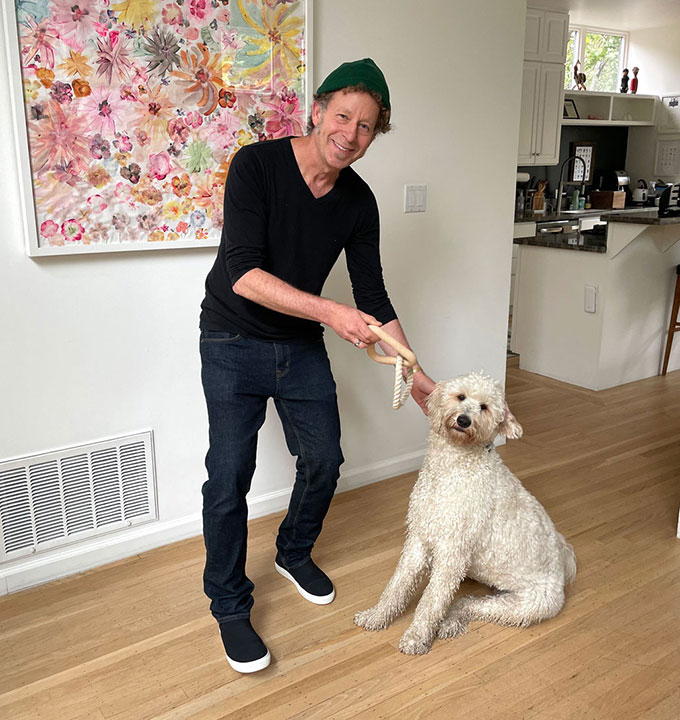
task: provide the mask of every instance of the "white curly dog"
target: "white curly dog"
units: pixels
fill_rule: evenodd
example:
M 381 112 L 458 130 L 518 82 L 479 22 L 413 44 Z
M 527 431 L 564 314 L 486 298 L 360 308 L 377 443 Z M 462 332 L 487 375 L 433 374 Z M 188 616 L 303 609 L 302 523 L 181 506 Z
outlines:
M 577 569 L 573 550 L 557 530 L 543 507 L 508 469 L 492 445 L 497 434 L 519 439 L 523 430 L 506 405 L 501 384 L 487 375 L 475 373 L 438 383 L 428 401 L 431 425 L 428 450 L 409 500 L 406 541 L 395 572 L 375 606 L 356 615 L 353 622 L 368 630 L 382 630 L 405 609 L 424 571 L 429 570 L 430 579 L 417 606 L 413 621 L 402 637 L 398 648 L 406 654 L 428 653 L 435 636 L 449 638 L 465 633 L 469 621 L 488 621 L 511 626 L 526 626 L 555 616 L 563 606 L 565 585 L 572 581 Z M 468 596 L 452 601 L 466 575 L 495 589 L 488 597 Z

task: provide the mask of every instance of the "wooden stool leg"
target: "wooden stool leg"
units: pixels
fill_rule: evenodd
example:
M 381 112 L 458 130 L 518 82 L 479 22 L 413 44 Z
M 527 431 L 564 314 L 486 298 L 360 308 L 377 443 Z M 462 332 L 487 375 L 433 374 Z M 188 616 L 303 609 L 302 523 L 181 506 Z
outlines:
M 676 266 L 676 271 L 677 277 L 672 309 L 670 319 L 668 334 L 662 371 L 660 375 L 666 375 L 674 334 L 680 327 L 678 323 L 678 314 L 680 307 L 680 266 Z

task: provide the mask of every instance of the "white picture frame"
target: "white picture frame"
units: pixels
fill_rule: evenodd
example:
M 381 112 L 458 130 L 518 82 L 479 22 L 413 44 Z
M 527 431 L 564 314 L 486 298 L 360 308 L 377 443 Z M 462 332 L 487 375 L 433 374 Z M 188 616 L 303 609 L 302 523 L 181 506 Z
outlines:
M 220 197 L 218 210 L 216 209 L 217 201 L 213 199 L 212 206 L 212 215 L 205 214 L 206 226 L 210 217 L 210 227 L 195 227 L 189 225 L 189 219 L 195 216 L 187 210 L 181 221 L 173 223 L 165 222 L 165 213 L 161 218 L 161 223 L 156 228 L 152 225 L 145 229 L 140 221 L 137 228 L 132 222 L 139 221 L 141 209 L 138 210 L 137 214 L 130 222 L 131 229 L 123 231 L 115 229 L 111 222 L 107 224 L 105 213 L 97 218 L 97 213 L 102 206 L 106 207 L 106 195 L 96 193 L 96 186 L 89 199 L 93 197 L 103 198 L 100 205 L 89 205 L 85 212 L 96 221 L 99 234 L 87 239 L 87 229 L 81 233 L 76 229 L 75 233 L 80 235 L 79 239 L 71 241 L 64 232 L 64 225 L 69 233 L 68 221 L 60 223 L 55 211 L 54 221 L 50 220 L 49 230 L 53 231 L 54 227 L 61 228 L 61 238 L 54 231 L 52 237 L 63 244 L 54 244 L 51 238 L 45 237 L 41 230 L 45 229 L 46 215 L 40 196 L 36 191 L 36 181 L 37 173 L 32 170 L 32 159 L 29 139 L 31 132 L 29 124 L 36 117 L 27 118 L 29 103 L 25 101 L 24 86 L 25 80 L 21 58 L 22 45 L 18 27 L 20 19 L 15 8 L 15 2 L 2 2 L 2 20 L 10 77 L 10 94 L 14 124 L 14 141 L 19 175 L 18 179 L 22 206 L 23 232 L 26 252 L 30 257 L 79 255 L 85 253 L 97 253 L 141 251 L 152 251 L 206 247 L 215 247 L 219 245 L 221 234 L 221 213 L 222 202 Z M 291 31 L 289 37 L 294 39 L 295 47 L 298 51 L 300 61 L 295 70 L 302 76 L 294 81 L 298 90 L 295 96 L 299 104 L 294 116 L 295 120 L 295 132 L 288 132 L 284 134 L 300 134 L 305 132 L 308 117 L 312 102 L 312 74 L 313 0 L 298 0 L 286 8 L 287 13 L 282 16 L 296 18 L 295 31 Z M 254 112 L 256 122 L 251 124 L 248 117 L 248 127 L 243 125 L 237 126 L 249 130 L 249 142 L 264 139 L 270 136 L 261 130 L 258 136 L 255 128 L 266 127 L 265 118 L 259 118 L 259 104 Z M 53 80 L 63 81 L 59 89 L 63 88 L 74 100 L 83 98 L 76 96 L 75 90 L 67 86 L 69 79 L 59 67 L 59 59 L 55 54 L 51 68 Z M 268 6 L 265 0 L 261 0 L 254 11 L 254 4 L 245 4 L 240 0 L 234 0 L 229 4 L 220 5 L 230 9 L 232 21 L 236 12 L 233 8 L 243 6 L 246 12 L 259 12 L 261 21 Z M 100 66 L 95 63 L 93 58 L 88 58 L 90 65 L 87 78 L 83 77 L 85 86 L 90 81 L 92 94 L 101 89 L 96 86 L 99 76 L 97 72 Z M 47 101 L 43 105 L 56 104 L 56 99 L 46 98 L 46 92 L 40 85 L 37 78 L 33 76 L 29 80 L 33 85 L 30 89 Z M 265 90 L 259 91 L 255 89 L 242 87 L 235 88 L 245 94 L 249 93 L 254 97 L 258 95 L 262 96 L 267 92 L 267 97 L 274 97 L 273 82 Z M 233 155 L 233 151 L 228 161 L 224 158 L 220 163 L 216 162 L 211 171 L 215 173 L 214 177 L 218 178 L 218 169 L 222 171 L 219 177 L 224 178 L 228 169 L 228 163 Z M 175 177 L 168 173 L 164 186 L 168 186 L 168 181 L 184 173 L 179 162 L 172 163 L 173 157 L 163 150 L 157 154 L 170 157 L 171 166 L 180 169 L 172 171 L 176 173 Z M 118 181 L 116 185 L 123 185 L 125 191 L 130 192 L 131 188 L 118 177 L 119 165 L 113 165 L 109 168 L 107 163 L 108 175 Z M 190 24 L 194 19 L 189 17 L 189 3 L 184 3 L 180 8 L 185 15 L 186 27 L 191 28 Z M 78 199 L 80 215 L 75 217 L 83 217 L 82 206 L 88 199 L 86 194 L 79 190 Z M 187 117 L 193 109 L 195 115 L 202 116 L 202 111 L 208 108 L 195 108 L 195 102 L 193 107 L 186 105 Z M 200 61 L 199 51 L 194 48 L 200 43 L 204 43 L 202 31 L 198 41 L 194 42 L 193 51 Z M 245 17 L 238 9 L 239 27 L 244 28 L 250 24 L 243 21 Z M 144 165 L 139 173 L 143 182 L 148 177 L 153 177 L 150 173 L 144 174 Z M 189 50 L 189 42 L 185 45 L 180 45 L 180 49 L 186 49 L 189 60 L 193 60 Z M 223 57 L 217 50 L 227 46 L 218 44 L 212 57 Z M 200 89 L 194 96 L 199 104 L 204 101 Z M 159 202 L 166 203 L 175 198 L 168 194 L 169 201 L 163 193 Z M 109 141 L 109 153 L 119 156 L 121 151 L 114 153 L 113 143 Z M 222 102 L 223 98 L 220 95 L 220 107 L 217 108 L 218 112 L 227 112 Z M 160 24 L 161 8 L 166 6 L 159 1 L 157 16 Z M 152 241 L 151 237 L 155 231 L 157 236 L 163 235 L 161 241 Z M 214 40 L 220 39 L 225 33 L 214 31 Z M 150 28 L 147 35 L 138 41 L 146 43 L 151 32 Z M 110 8 L 113 4 L 103 1 L 102 9 Z M 179 226 L 188 226 L 183 233 L 177 232 Z M 188 206 L 187 198 L 177 212 Z M 45 183 L 42 183 L 42 194 L 47 197 L 48 193 L 44 190 Z M 57 204 L 56 199 L 50 199 L 53 209 Z M 175 69 L 179 70 L 180 66 L 175 67 L 171 65 L 168 74 Z M 284 54 L 281 50 L 279 62 L 283 63 Z M 270 63 L 274 63 L 274 53 L 272 49 Z M 217 186 L 213 183 L 214 195 L 217 196 Z M 300 14 L 304 29 L 301 35 Z M 245 109 L 241 118 L 242 123 L 247 111 Z M 205 117 L 206 126 L 210 119 L 206 114 Z M 111 158 L 107 157 L 101 163 L 102 165 Z M 109 203 L 109 214 L 114 203 Z M 281 129 L 277 128 L 278 133 L 284 132 L 281 125 Z M 121 136 L 116 128 L 116 138 Z M 95 43 L 96 39 L 84 42 Z M 80 227 L 85 226 L 85 222 L 79 223 Z M 96 237 L 100 238 L 96 242 L 91 239 Z M 293 68 L 292 64 L 288 61 L 288 67 Z M 81 76 L 77 75 L 73 79 L 80 79 Z M 152 178 L 149 184 L 153 183 L 156 178 Z M 234 90 L 234 86 L 229 86 L 229 90 Z M 124 169 L 132 169 L 131 164 Z M 54 81 L 50 88 L 57 85 Z M 70 47 L 63 50 L 70 52 Z M 276 95 L 277 101 L 282 96 Z M 218 9 L 209 11 L 217 13 Z M 261 22 L 263 29 L 266 23 Z M 301 91 L 304 97 L 298 96 Z M 283 136 L 274 134 L 273 137 Z M 76 45 L 75 52 L 79 52 Z M 216 72 L 216 77 L 225 77 L 218 75 Z M 178 200 L 182 199 L 178 194 Z M 22 33 L 26 31 L 22 28 Z
M 654 174 L 660 178 L 666 178 L 672 181 L 680 175 L 680 134 L 675 136 L 659 138 L 656 145 L 656 153 L 654 169 Z
M 661 97 L 660 102 L 660 110 L 657 125 L 657 131 L 661 134 L 676 133 L 680 133 L 680 93 L 672 95 L 666 95 Z

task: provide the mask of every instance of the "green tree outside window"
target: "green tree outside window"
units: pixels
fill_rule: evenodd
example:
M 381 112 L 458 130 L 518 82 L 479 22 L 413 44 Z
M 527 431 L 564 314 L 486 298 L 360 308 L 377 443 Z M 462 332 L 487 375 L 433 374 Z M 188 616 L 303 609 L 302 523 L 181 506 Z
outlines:
M 571 28 L 569 36 L 565 67 L 565 90 L 574 88 L 573 73 L 574 64 L 577 60 L 581 60 L 581 71 L 587 75 L 586 86 L 588 91 L 607 92 L 618 92 L 623 63 L 625 44 L 625 38 L 623 34 L 606 33 L 598 31 L 590 31 L 586 28 Z

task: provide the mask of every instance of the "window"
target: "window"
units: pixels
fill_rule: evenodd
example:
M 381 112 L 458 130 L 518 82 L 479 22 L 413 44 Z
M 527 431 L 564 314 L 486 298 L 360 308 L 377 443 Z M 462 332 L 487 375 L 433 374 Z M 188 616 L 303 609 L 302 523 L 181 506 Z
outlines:
M 578 26 L 570 28 L 565 67 L 565 89 L 574 89 L 576 84 L 574 78 L 574 65 L 580 60 L 580 71 L 586 75 L 586 87 L 588 91 L 615 92 L 620 89 L 620 79 L 627 60 L 627 33 Z

